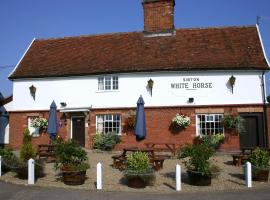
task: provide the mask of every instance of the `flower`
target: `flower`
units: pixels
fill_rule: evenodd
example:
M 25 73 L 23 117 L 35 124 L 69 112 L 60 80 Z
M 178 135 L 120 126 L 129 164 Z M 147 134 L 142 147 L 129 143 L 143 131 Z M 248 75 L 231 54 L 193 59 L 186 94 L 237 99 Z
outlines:
M 31 126 L 35 128 L 47 127 L 48 125 L 48 120 L 45 118 L 38 118 L 40 117 L 33 119 L 31 123 Z
M 173 125 L 177 126 L 179 128 L 186 128 L 190 125 L 191 121 L 190 118 L 184 115 L 181 115 L 177 113 L 175 117 L 173 117 L 172 121 Z

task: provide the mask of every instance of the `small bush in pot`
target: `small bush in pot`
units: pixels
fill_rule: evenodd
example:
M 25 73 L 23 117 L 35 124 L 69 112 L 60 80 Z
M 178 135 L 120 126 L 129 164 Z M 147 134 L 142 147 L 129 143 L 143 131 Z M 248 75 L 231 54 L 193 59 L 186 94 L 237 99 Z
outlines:
M 148 154 L 144 152 L 139 152 L 139 151 L 129 155 L 127 159 L 127 167 L 125 171 L 124 172 L 124 177 L 127 179 L 129 188 L 130 187 L 137 188 L 143 188 L 148 185 L 154 185 L 155 180 L 155 176 L 154 171 L 150 165 Z
M 184 161 L 190 181 L 191 184 L 200 186 L 209 185 L 211 184 L 211 179 L 213 175 L 212 168 L 209 159 L 213 156 L 215 152 L 213 148 L 206 144 L 197 144 L 195 145 L 186 145 L 181 151 L 178 155 L 179 160 L 180 159 L 185 159 Z
M 32 158 L 33 159 L 35 160 L 35 178 L 42 177 L 44 174 L 44 165 L 43 161 L 36 158 L 36 149 L 33 147 L 32 142 L 32 138 L 31 136 L 28 128 L 25 128 L 23 134 L 23 144 L 20 150 L 20 157 L 18 158 L 15 156 L 13 157 L 8 161 L 10 166 L 12 166 L 12 170 L 16 172 L 19 178 L 26 179 L 28 176 L 28 160 Z
M 270 157 L 268 151 L 258 148 L 254 150 L 249 157 L 249 160 L 252 165 L 252 176 L 253 180 L 260 181 L 268 181 L 269 171 L 269 165 Z
M 236 133 L 241 133 L 245 132 L 245 128 L 244 123 L 245 123 L 245 119 L 238 115 L 225 115 L 222 119 L 222 123 L 225 128 L 226 129 L 228 133 L 232 133 L 233 129 Z
M 77 142 L 71 139 L 72 140 L 65 141 L 59 140 L 57 145 L 58 145 L 55 153 L 56 159 L 55 165 L 55 169 L 60 169 L 62 173 L 64 183 L 68 185 L 80 185 L 84 183 L 86 176 L 86 170 L 91 166 L 89 166 L 87 154 L 84 149 L 81 148 Z
M 114 148 L 116 144 L 120 143 L 120 136 L 118 134 L 114 133 L 105 133 L 107 134 L 100 133 L 96 133 L 93 140 L 93 148 L 105 151 L 110 151 Z

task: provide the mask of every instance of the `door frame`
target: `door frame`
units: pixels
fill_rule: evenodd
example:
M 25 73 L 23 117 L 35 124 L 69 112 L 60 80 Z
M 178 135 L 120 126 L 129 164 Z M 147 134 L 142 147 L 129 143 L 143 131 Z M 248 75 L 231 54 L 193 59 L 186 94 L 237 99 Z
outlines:
M 84 116 L 71 116 L 71 124 L 70 128 L 71 126 L 70 131 L 70 138 L 73 139 L 73 118 L 82 118 L 86 119 L 86 117 Z M 85 121 L 84 123 L 84 135 L 85 133 Z

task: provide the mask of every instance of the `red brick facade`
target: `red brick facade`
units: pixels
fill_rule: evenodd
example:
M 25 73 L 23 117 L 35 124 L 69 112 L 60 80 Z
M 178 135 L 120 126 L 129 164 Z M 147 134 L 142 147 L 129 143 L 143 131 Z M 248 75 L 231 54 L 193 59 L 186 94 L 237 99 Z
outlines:
M 145 0 L 143 1 L 144 13 L 144 31 L 149 32 L 161 32 L 170 30 L 174 29 L 174 0 L 154 0 L 156 1 L 150 0 Z
M 263 112 L 263 108 L 261 105 L 247 106 L 242 106 L 236 105 L 234 106 L 229 106 L 201 107 L 153 107 L 145 108 L 147 132 L 147 136 L 145 140 L 137 142 L 133 133 L 129 131 L 123 132 L 121 138 L 122 142 L 116 146 L 116 149 L 121 149 L 130 146 L 136 146 L 143 147 L 145 142 L 155 142 L 159 141 L 176 143 L 178 147 L 182 146 L 189 143 L 193 143 L 196 136 L 196 114 L 201 113 L 226 113 L 224 114 L 243 112 Z M 42 111 L 38 112 L 10 112 L 10 146 L 16 149 L 20 148 L 22 141 L 23 129 L 27 127 L 27 117 L 33 116 L 48 117 L 48 111 Z M 125 119 L 129 116 L 128 114 L 130 110 L 136 108 L 120 108 L 118 109 L 94 109 L 90 111 L 89 116 L 86 116 L 86 123 L 90 124 L 85 129 L 85 148 L 91 148 L 93 137 L 96 133 L 96 114 L 121 114 L 121 126 L 124 127 L 125 123 Z M 191 124 L 188 128 L 177 133 L 173 133 L 170 129 L 171 120 L 175 115 L 177 113 L 185 114 L 191 118 Z M 239 150 L 240 146 L 239 141 L 239 136 L 230 136 L 226 133 L 226 139 L 219 149 L 222 151 L 228 151 Z M 66 139 L 70 138 L 70 117 L 73 115 L 78 116 L 77 112 L 72 114 L 68 114 L 68 119 L 66 125 L 63 123 L 60 129 L 59 134 L 62 138 Z M 42 143 L 48 143 L 49 141 L 48 135 L 44 133 L 39 137 L 33 139 L 33 143 L 36 145 Z M 268 132 L 268 144 L 270 144 L 270 132 Z M 270 124 L 270 119 L 268 116 L 268 127 Z M 59 120 L 62 113 L 58 113 Z M 270 110 L 267 110 L 269 117 Z

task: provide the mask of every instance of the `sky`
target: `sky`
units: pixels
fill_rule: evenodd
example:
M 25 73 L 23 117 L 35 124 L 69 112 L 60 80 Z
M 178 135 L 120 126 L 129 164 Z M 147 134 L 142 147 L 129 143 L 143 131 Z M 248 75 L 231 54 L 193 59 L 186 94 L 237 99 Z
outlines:
M 107 33 L 120 32 L 143 31 L 143 12 L 141 0 L 22 0 L 0 0 L 0 91 L 5 96 L 12 94 L 12 84 L 7 78 L 9 74 L 19 61 L 33 38 L 49 38 Z M 260 30 L 267 55 L 270 61 L 270 0 L 175 0 L 176 4 L 175 9 L 175 28 L 184 28 L 234 26 L 256 25 L 256 16 L 261 16 L 260 25 Z M 267 92 L 270 96 L 270 75 L 267 82 L 268 87 Z

